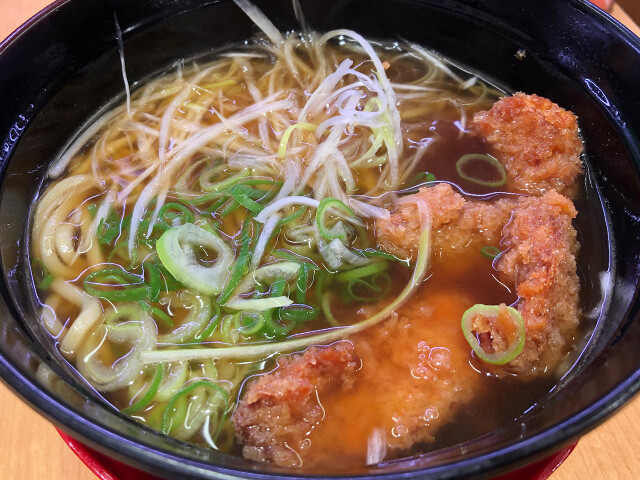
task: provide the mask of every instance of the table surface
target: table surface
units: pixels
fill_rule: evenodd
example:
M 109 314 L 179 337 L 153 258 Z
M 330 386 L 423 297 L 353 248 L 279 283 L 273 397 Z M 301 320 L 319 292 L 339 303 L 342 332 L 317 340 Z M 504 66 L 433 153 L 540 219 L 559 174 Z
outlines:
M 24 404 L 4 386 L 0 383 L 0 403 L 2 410 L 0 417 L 0 438 L 4 439 L 4 447 L 0 449 L 0 479 L 13 480 L 45 479 L 50 480 L 92 480 L 96 478 L 68 448 L 50 424 Z M 599 480 L 635 480 L 640 478 L 640 411 L 640 397 L 637 397 L 608 421 L 581 439 L 576 449 L 552 476 L 550 480 L 571 480 L 591 478 Z M 2 11 L 0 18 L 0 39 L 4 38 L 25 20 L 48 4 L 49 0 L 0 0 Z M 640 35 L 640 30 L 620 8 L 614 7 L 613 14 Z

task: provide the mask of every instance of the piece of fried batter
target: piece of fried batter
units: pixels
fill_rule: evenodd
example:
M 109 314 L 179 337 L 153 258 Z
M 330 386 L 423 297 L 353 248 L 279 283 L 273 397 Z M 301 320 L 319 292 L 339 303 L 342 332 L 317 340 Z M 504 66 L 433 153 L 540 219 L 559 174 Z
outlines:
M 327 347 L 311 347 L 302 354 L 280 357 L 278 368 L 272 373 L 260 376 L 257 380 L 249 385 L 232 418 L 235 428 L 238 442 L 243 446 L 242 451 L 245 458 L 273 463 L 277 465 L 292 467 L 301 466 L 309 434 L 324 417 L 325 413 L 320 400 L 325 394 L 334 390 L 347 390 L 351 385 L 356 371 L 360 364 L 354 353 L 353 346 L 347 342 L 341 342 Z
M 502 163 L 507 173 L 509 191 L 538 195 L 553 189 L 570 198 L 574 198 L 578 189 L 577 179 L 582 171 L 582 163 L 580 157 L 583 147 L 579 136 L 576 116 L 543 97 L 517 93 L 510 97 L 506 97 L 495 103 L 490 110 L 477 113 L 473 119 L 471 130 L 485 141 L 490 153 Z
M 505 228 L 505 236 L 502 243 L 507 250 L 499 259 L 496 266 L 508 282 L 516 285 L 519 298 L 518 309 L 523 316 L 526 330 L 525 348 L 522 354 L 508 364 L 507 370 L 524 375 L 533 375 L 543 373 L 557 365 L 564 353 L 566 345 L 570 344 L 577 330 L 579 319 L 578 303 L 579 289 L 575 257 L 578 247 L 576 232 L 571 223 L 577 213 L 573 204 L 569 199 L 552 190 L 541 197 L 522 198 L 513 212 L 511 220 Z
M 388 220 L 376 221 L 375 228 L 378 244 L 387 251 L 401 258 L 415 258 L 420 230 L 420 219 L 416 202 L 424 202 L 432 215 L 432 251 L 436 254 L 445 254 L 458 252 L 462 249 L 472 247 L 478 249 L 486 245 L 498 245 L 502 229 L 507 222 L 516 201 L 516 197 L 505 197 L 487 201 L 467 201 L 448 184 L 442 182 L 432 187 L 420 189 L 418 193 L 408 197 L 414 197 L 412 202 L 407 196 L 403 202 L 398 204 Z

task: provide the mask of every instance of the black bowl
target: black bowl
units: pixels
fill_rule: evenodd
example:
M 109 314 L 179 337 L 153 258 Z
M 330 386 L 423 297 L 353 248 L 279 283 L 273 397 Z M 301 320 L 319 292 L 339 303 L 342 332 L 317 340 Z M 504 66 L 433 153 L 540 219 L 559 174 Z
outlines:
M 640 41 L 617 22 L 588 3 L 577 0 L 307 0 L 302 6 L 315 29 L 351 28 L 373 38 L 403 38 L 427 45 L 512 89 L 539 93 L 578 114 L 591 172 L 586 211 L 595 227 L 583 240 L 583 287 L 589 297 L 597 298 L 602 283 L 608 300 L 577 364 L 554 389 L 532 409 L 510 425 L 456 447 L 397 461 L 369 472 L 366 477 L 480 478 L 498 474 L 549 454 L 595 426 L 639 390 L 640 382 L 640 302 L 637 296 L 640 271 L 640 193 L 637 134 L 640 127 Z M 162 477 L 188 479 L 297 477 L 296 473 L 183 444 L 156 433 L 120 415 L 73 374 L 37 326 L 24 259 L 26 226 L 32 200 L 48 164 L 90 117 L 123 90 L 114 24 L 115 13 L 123 30 L 129 80 L 135 82 L 183 58 L 250 37 L 255 27 L 231 1 L 199 0 L 63 0 L 47 8 L 0 45 L 0 174 L 3 182 L 0 206 L 0 238 L 2 266 L 0 317 L 0 376 L 13 390 L 58 427 L 105 454 Z M 281 30 L 297 28 L 290 2 L 267 0 L 258 3 Z

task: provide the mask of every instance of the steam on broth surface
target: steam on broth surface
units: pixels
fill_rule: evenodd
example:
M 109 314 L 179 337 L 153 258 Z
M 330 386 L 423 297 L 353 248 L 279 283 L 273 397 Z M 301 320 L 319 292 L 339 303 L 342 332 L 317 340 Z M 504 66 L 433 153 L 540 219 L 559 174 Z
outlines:
M 348 29 L 321 34 L 290 34 L 281 40 L 270 30 L 271 41 L 221 51 L 212 62 L 194 62 L 138 86 L 128 105 L 117 106 L 97 120 L 50 169 L 51 182 L 40 195 L 33 220 L 31 259 L 42 307 L 42 323 L 83 377 L 121 411 L 161 432 L 189 442 L 284 466 L 330 471 L 336 463 L 352 470 L 407 454 L 438 448 L 482 434 L 522 413 L 548 389 L 579 328 L 573 197 L 577 194 L 581 146 L 574 115 L 543 98 L 518 94 L 496 102 L 503 93 L 416 45 L 371 43 Z

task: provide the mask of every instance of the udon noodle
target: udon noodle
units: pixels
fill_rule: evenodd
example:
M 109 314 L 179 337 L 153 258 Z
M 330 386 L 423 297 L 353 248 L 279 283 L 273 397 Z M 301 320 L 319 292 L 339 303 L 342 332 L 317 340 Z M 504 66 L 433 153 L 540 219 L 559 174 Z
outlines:
M 280 34 L 254 7 L 241 3 L 268 35 L 247 45 L 225 48 L 212 58 L 185 62 L 135 87 L 127 103 L 114 104 L 86 128 L 52 166 L 32 220 L 31 260 L 42 308 L 41 320 L 62 354 L 92 386 L 122 412 L 176 438 L 228 452 L 240 448 L 246 457 L 288 466 L 323 465 L 317 448 L 341 448 L 347 465 L 373 464 L 430 443 L 457 414 L 450 396 L 464 404 L 494 381 L 519 382 L 555 371 L 576 332 L 578 315 L 572 197 L 580 170 L 580 145 L 574 116 L 545 100 L 520 94 L 493 105 L 503 93 L 417 44 L 372 42 L 350 30 Z M 504 149 L 528 147 L 495 138 L 521 121 L 506 118 L 533 109 L 566 137 L 566 151 L 553 147 L 552 160 L 538 158 L 535 172 L 525 165 L 526 152 L 508 156 Z M 406 398 L 416 380 L 433 382 L 412 397 L 421 425 L 397 421 L 411 410 L 390 393 L 387 378 L 403 375 L 394 388 Z M 531 278 L 551 274 L 550 262 L 557 266 L 551 283 L 565 286 L 561 313 L 547 306 L 549 283 L 524 285 Z M 360 426 L 339 420 L 344 404 L 357 405 L 369 391 L 380 400 L 368 400 Z M 338 425 L 344 425 L 347 441 L 335 440 Z M 541 224 L 555 240 L 551 245 L 537 229 Z M 489 279 L 485 286 L 469 288 L 474 278 Z M 385 339 L 395 339 L 397 351 L 389 349 Z M 463 290 L 452 303 L 454 285 Z M 400 358 L 415 349 L 415 359 Z M 507 126 L 488 131 L 500 120 Z M 406 365 L 406 375 L 393 365 Z

